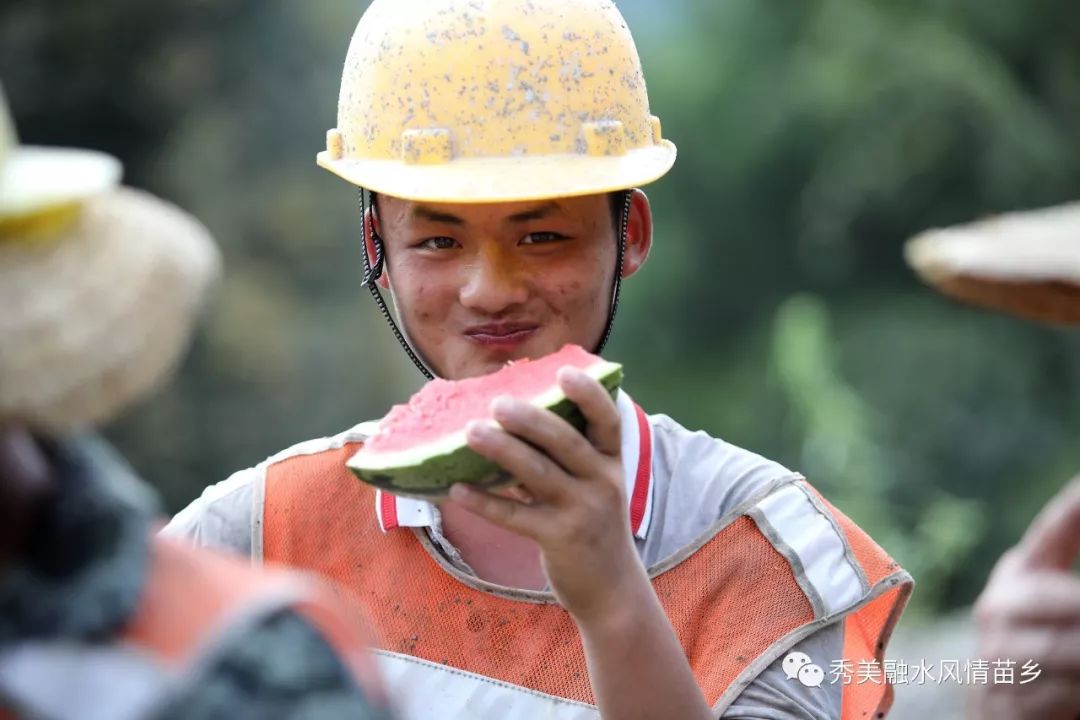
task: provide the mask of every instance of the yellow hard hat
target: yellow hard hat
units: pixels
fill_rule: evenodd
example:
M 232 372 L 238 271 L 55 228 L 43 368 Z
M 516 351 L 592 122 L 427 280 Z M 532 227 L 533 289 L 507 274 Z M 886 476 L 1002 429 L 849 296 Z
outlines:
M 600 193 L 644 185 L 664 175 L 675 162 L 676 146 L 662 138 L 659 118 L 651 114 L 639 57 L 625 20 L 609 0 L 374 0 L 356 28 L 345 64 L 339 101 L 337 127 L 327 133 L 327 149 L 318 154 L 318 164 L 358 186 L 405 199 L 461 203 L 529 200 Z

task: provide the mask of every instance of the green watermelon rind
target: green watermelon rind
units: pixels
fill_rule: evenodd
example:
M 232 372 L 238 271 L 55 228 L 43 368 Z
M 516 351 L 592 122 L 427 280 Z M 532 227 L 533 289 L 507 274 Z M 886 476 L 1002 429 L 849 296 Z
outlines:
M 512 480 L 506 472 L 468 447 L 463 430 L 422 447 L 390 453 L 376 454 L 360 451 L 347 462 L 347 467 L 363 482 L 396 495 L 427 500 L 445 499 L 453 483 L 461 482 L 487 488 L 499 486 Z M 555 385 L 552 389 L 531 399 L 534 406 L 546 408 L 567 420 L 580 431 L 585 428 L 585 418 L 576 405 Z M 582 370 L 600 382 L 614 398 L 623 379 L 622 365 L 601 360 Z

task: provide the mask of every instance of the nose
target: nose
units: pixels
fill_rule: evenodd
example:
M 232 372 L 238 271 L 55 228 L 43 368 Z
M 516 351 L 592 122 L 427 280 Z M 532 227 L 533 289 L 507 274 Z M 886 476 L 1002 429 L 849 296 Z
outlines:
M 501 248 L 488 246 L 482 249 L 471 259 L 465 270 L 466 276 L 460 291 L 460 302 L 467 308 L 486 315 L 497 315 L 517 305 L 523 304 L 528 296 L 527 274 L 518 264 L 511 255 Z

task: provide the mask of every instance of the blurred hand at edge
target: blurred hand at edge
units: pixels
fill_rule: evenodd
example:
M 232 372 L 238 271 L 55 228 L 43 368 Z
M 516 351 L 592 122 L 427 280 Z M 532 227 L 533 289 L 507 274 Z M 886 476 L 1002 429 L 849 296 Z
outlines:
M 993 660 L 1010 660 L 1015 662 L 1013 683 L 989 683 L 973 686 L 969 704 L 969 718 L 983 720 L 1078 720 L 1080 716 L 1080 577 L 1072 569 L 1080 552 L 1080 476 L 1056 496 L 1033 521 L 1019 544 L 1004 554 L 991 573 L 990 580 L 974 606 L 978 636 L 978 658 L 991 661 L 989 679 L 993 681 Z M 1021 678 L 1022 667 L 1028 660 L 1038 664 L 1039 676 Z

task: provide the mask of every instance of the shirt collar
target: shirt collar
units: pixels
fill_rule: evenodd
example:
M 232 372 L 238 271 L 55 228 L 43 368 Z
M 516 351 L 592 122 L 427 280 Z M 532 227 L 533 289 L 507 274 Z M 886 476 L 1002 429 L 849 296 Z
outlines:
M 624 476 L 631 526 L 634 536 L 639 539 L 645 539 L 650 522 L 653 503 L 652 460 L 652 431 L 647 415 L 621 388 L 617 393 L 616 401 L 621 423 L 621 450 L 624 469 Z M 404 527 L 432 527 L 435 523 L 434 506 L 426 501 L 400 497 L 378 490 L 375 499 L 375 507 L 380 526 L 384 531 Z

